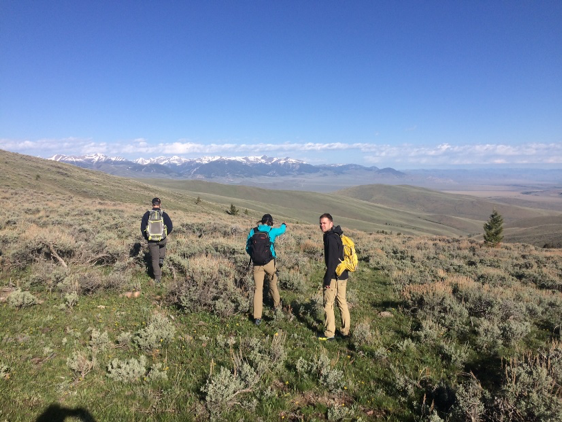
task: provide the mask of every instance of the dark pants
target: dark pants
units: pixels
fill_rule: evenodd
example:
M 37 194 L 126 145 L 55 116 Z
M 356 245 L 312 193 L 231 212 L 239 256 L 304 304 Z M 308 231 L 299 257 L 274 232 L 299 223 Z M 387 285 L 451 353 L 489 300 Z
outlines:
M 158 261 L 165 259 L 167 238 L 164 239 L 157 242 L 153 241 L 149 241 L 148 244 L 149 251 L 151 256 L 151 260 L 154 278 L 157 280 L 160 280 L 162 275 L 162 271 Z

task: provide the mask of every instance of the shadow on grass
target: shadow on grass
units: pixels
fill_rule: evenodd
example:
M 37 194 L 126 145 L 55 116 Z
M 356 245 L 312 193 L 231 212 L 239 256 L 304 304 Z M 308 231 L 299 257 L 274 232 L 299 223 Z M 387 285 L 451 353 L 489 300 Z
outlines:
M 132 247 L 129 252 L 129 257 L 133 258 L 138 256 L 140 254 L 142 247 L 141 243 L 140 242 L 136 242 Z
M 482 354 L 472 361 L 466 364 L 466 373 L 473 373 L 475 377 L 479 380 L 483 388 L 493 392 L 498 390 L 501 386 L 504 375 L 502 368 L 502 360 L 500 356 L 496 354 Z
M 51 404 L 36 420 L 35 422 L 65 422 L 69 418 L 77 419 L 83 422 L 97 422 L 94 418 L 86 409 L 82 408 L 70 408 L 62 407 L 58 404 Z
M 295 316 L 298 321 L 306 326 L 310 331 L 316 335 L 323 334 L 319 331 L 320 323 L 323 319 L 323 313 L 321 316 L 318 309 L 315 309 L 314 304 L 311 300 L 307 302 L 301 302 L 298 300 L 292 300 L 290 306 Z

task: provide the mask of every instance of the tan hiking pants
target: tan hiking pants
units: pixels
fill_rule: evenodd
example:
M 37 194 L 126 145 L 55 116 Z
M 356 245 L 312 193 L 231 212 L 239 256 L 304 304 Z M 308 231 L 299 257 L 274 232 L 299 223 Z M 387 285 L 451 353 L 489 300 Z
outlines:
M 340 280 L 332 279 L 329 288 L 324 288 L 324 292 L 323 296 L 324 302 L 325 319 L 324 324 L 324 335 L 327 337 L 334 337 L 336 328 L 335 324 L 334 303 L 335 301 L 341 314 L 341 333 L 344 335 L 349 335 L 350 327 L 350 315 L 346 299 L 346 290 L 347 280 Z
M 269 281 L 269 290 L 274 302 L 274 308 L 280 307 L 280 297 L 277 285 L 277 277 L 276 273 L 275 258 L 267 264 L 262 266 L 258 265 L 254 265 L 254 270 L 253 270 L 255 286 L 254 297 L 254 302 L 253 313 L 254 319 L 261 319 L 263 310 L 263 290 L 265 277 L 267 274 Z

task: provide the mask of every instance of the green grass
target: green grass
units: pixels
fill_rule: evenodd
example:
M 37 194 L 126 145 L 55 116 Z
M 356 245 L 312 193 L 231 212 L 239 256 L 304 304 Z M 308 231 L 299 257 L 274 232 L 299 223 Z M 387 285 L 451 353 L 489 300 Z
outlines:
M 96 420 L 148 420 L 171 421 L 196 420 L 382 420 L 388 421 L 465 420 L 468 411 L 482 420 L 551 421 L 561 417 L 562 352 L 559 323 L 562 318 L 562 255 L 559 250 L 545 250 L 524 244 L 505 244 L 490 250 L 474 239 L 442 236 L 409 236 L 386 229 L 384 234 L 354 229 L 335 213 L 336 221 L 355 242 L 361 265 L 347 285 L 352 319 L 352 337 L 327 344 L 316 339 L 322 328 L 322 309 L 317 307 L 323 270 L 322 237 L 314 219 L 312 225 L 292 214 L 283 215 L 274 204 L 267 208 L 257 199 L 264 191 L 247 189 L 248 203 L 257 206 L 234 217 L 225 213 L 237 189 L 200 184 L 200 191 L 183 191 L 178 187 L 162 187 L 175 228 L 169 242 L 163 286 L 154 287 L 148 275 L 146 249 L 139 230 L 149 185 L 55 164 L 51 167 L 38 160 L 41 177 L 31 182 L 18 170 L 8 170 L 7 185 L 0 190 L 0 200 L 18 205 L 0 211 L 0 420 L 25 421 L 89 413 Z M 212 305 L 249 302 L 253 290 L 244 247 L 247 233 L 265 210 L 272 212 L 278 225 L 287 216 L 288 231 L 276 241 L 281 280 L 291 288 L 280 288 L 285 312 L 276 315 L 267 307 L 261 327 L 252 324 L 248 307 L 226 309 Z M 174 336 L 157 347 L 139 347 L 141 335 L 147 331 L 155 314 L 163 315 L 175 329 Z M 122 382 L 109 377 L 114 360 L 133 369 L 132 359 L 142 360 L 147 361 L 139 380 Z M 185 287 L 195 286 L 214 297 L 195 297 L 209 312 L 186 312 Z M 19 308 L 12 306 L 16 286 L 37 298 L 36 305 Z M 365 201 L 348 201 L 357 214 L 375 209 Z M 298 205 L 307 198 L 281 191 L 280 200 Z M 327 196 L 309 196 L 323 206 L 331 206 Z M 7 154 L 14 164 L 26 169 L 22 157 Z M 77 293 L 79 302 L 70 308 L 64 298 Z M 137 299 L 122 296 L 135 288 L 143 292 Z M 106 332 L 109 340 L 106 348 L 96 349 Z M 131 342 L 122 344 L 117 340 L 131 332 Z M 219 201 L 204 199 L 206 189 Z M 233 387 L 235 397 L 220 396 Z M 212 189 L 226 189 L 224 198 Z M 243 211 L 242 198 L 233 204 Z M 314 203 L 306 211 L 312 216 Z M 203 202 L 194 204 L 200 194 Z
M 1 361 L 10 368 L 9 378 L 0 382 L 2 417 L 12 421 L 32 420 L 51 404 L 57 403 L 66 408 L 84 408 L 98 420 L 132 420 L 157 418 L 161 420 L 194 420 L 204 401 L 201 390 L 210 372 L 222 366 L 232 368 L 232 351 L 227 347 L 219 347 L 216 343 L 217 336 L 232 337 L 238 346 L 245 338 L 271 339 L 283 332 L 287 335 L 285 346 L 288 355 L 282 369 L 274 373 L 264 373 L 263 383 L 273 386 L 274 397 L 260 400 L 255 412 L 266 418 L 278 419 L 294 412 L 316 418 L 324 418 L 328 401 L 355 404 L 358 414 L 364 414 L 379 406 L 396 410 L 388 415 L 391 420 L 405 420 L 413 416 L 391 396 L 379 397 L 379 390 L 388 380 L 388 373 L 373 361 L 368 352 L 358 353 L 347 339 L 327 344 L 316 340 L 321 321 L 294 315 L 291 321 L 286 313 L 281 320 L 274 320 L 272 311 L 268 309 L 260 328 L 254 325 L 246 313 L 223 319 L 206 313 L 186 314 L 166 306 L 161 299 L 161 289 L 156 288 L 142 276 L 143 289 L 140 298 L 124 298 L 110 292 L 80 297 L 78 305 L 71 309 L 59 309 L 63 302 L 61 295 L 42 291 L 34 292 L 42 304 L 17 310 L 4 305 L 0 306 L 0 319 L 11 323 L 3 324 Z M 173 342 L 149 355 L 150 364 L 161 363 L 167 370 L 168 382 L 145 382 L 121 384 L 108 378 L 106 367 L 112 358 L 126 359 L 139 356 L 142 352 L 134 348 L 121 350 L 115 343 L 116 336 L 125 331 L 134 332 L 143 326 L 155 310 L 171 316 L 177 331 Z M 357 292 L 361 300 L 353 305 L 351 313 L 354 323 L 367 318 L 376 320 L 380 346 L 390 349 L 406 337 L 412 321 L 399 313 L 392 318 L 377 318 L 377 311 L 389 309 L 398 301 L 388 281 L 368 270 L 362 270 L 350 283 L 350 290 Z M 327 353 L 345 375 L 344 391 L 334 395 L 323 392 L 314 379 L 300 379 L 293 368 L 299 358 L 309 359 Z M 65 362 L 73 351 L 87 351 L 91 329 L 108 333 L 112 346 L 97 356 L 97 366 L 83 378 L 71 372 Z M 221 418 L 228 420 L 249 419 L 253 413 L 237 407 Z M 284 304 L 302 305 L 303 296 L 287 291 L 282 291 Z M 396 353 L 395 360 L 417 369 L 422 364 L 416 356 L 406 363 L 400 353 Z M 320 282 L 318 278 L 308 283 L 308 295 L 313 294 Z

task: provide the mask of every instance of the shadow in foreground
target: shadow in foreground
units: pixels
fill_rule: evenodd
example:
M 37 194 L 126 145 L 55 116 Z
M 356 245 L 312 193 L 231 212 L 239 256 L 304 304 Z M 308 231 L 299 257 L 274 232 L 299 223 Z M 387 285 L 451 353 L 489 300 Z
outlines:
M 36 422 L 65 422 L 67 418 L 71 417 L 83 422 L 97 422 L 94 418 L 86 409 L 80 408 L 68 408 L 62 407 L 58 404 L 51 404 L 36 420 Z

